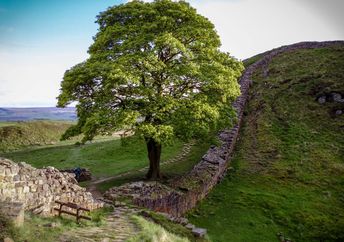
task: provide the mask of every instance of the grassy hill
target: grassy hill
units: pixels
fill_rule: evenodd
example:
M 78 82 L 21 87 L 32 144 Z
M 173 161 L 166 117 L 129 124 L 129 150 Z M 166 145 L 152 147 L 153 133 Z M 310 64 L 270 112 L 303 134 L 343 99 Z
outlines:
M 128 137 L 126 145 L 122 145 L 120 138 L 103 142 L 97 142 L 79 146 L 77 145 L 68 145 L 56 146 L 32 149 L 27 149 L 0 155 L 15 161 L 24 161 L 32 165 L 37 168 L 41 168 L 45 166 L 52 166 L 60 169 L 80 167 L 90 168 L 92 174 L 98 177 L 104 177 L 112 175 L 116 175 L 125 172 L 141 168 L 148 165 L 148 161 L 146 149 L 144 141 L 135 137 Z M 172 146 L 166 146 L 162 154 L 162 160 L 166 160 L 176 155 L 181 150 L 183 143 L 177 140 Z
M 191 221 L 199 226 L 207 228 L 212 241 L 289 241 L 344 241 L 344 115 L 337 110 L 344 110 L 344 103 L 334 102 L 331 96 L 334 92 L 344 96 L 344 46 L 317 49 L 299 50 L 282 54 L 274 58 L 269 65 L 267 75 L 258 69 L 253 76 L 253 85 L 250 91 L 250 99 L 246 109 L 240 136 L 229 174 L 225 178 L 197 208 L 188 215 Z M 319 103 L 319 97 L 326 97 L 326 103 Z M 246 63 L 251 63 L 255 60 L 250 60 Z
M 64 133 L 67 128 L 71 126 L 72 122 L 68 121 L 31 121 L 29 122 L 0 122 L 0 152 L 5 152 L 21 148 L 28 146 L 40 145 L 44 145 L 48 144 L 55 143 L 60 140 L 61 135 Z
M 20 108 L 0 108 L 0 122 L 7 121 L 12 121 L 47 120 L 63 120 L 74 121 L 77 119 L 75 107 L 58 108 L 54 107 L 42 107 Z

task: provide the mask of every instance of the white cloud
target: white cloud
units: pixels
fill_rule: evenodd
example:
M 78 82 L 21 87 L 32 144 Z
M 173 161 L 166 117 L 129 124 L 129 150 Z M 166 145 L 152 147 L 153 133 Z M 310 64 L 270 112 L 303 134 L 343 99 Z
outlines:
M 267 50 L 287 44 L 303 41 L 316 41 L 344 39 L 344 31 L 339 31 L 338 25 L 342 30 L 342 24 L 341 22 L 336 25 L 331 20 L 340 18 L 344 21 L 342 14 L 344 10 L 344 3 L 339 0 L 324 1 L 318 0 L 231 0 L 190 0 L 191 5 L 197 9 L 199 13 L 207 17 L 214 23 L 222 42 L 222 50 L 229 52 L 234 56 L 240 59 L 244 59 Z M 145 0 L 145 2 L 151 2 L 151 0 Z
M 65 71 L 74 65 L 86 59 L 88 55 L 84 52 L 80 52 L 71 50 L 67 51 L 61 51 L 57 50 L 36 53 L 37 49 L 27 50 L 20 49 L 20 51 L 1 51 L 0 54 L 1 57 L 0 62 L 1 77 L 0 82 L 0 106 L 6 107 L 27 106 L 56 106 L 56 98 L 59 93 L 60 83 Z
M 221 38 L 223 44 L 222 49 L 241 59 L 250 57 L 251 56 L 282 45 L 289 44 L 301 41 L 344 39 L 342 32 L 340 32 L 322 15 L 315 11 L 308 4 L 299 4 L 303 1 L 285 0 L 265 0 L 261 1 L 253 0 L 223 1 L 191 1 L 192 5 L 203 15 L 209 18 L 215 25 Z

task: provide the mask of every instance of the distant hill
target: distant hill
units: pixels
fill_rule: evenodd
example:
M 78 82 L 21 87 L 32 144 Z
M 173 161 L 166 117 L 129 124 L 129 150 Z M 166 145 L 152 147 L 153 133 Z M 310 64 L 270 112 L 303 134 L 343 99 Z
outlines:
M 76 113 L 76 109 L 73 107 L 64 108 L 48 107 L 40 107 L 38 108 L 0 108 L 0 121 L 17 121 L 40 120 L 62 120 L 75 121 L 77 118 Z
M 45 121 L 36 121 L 14 122 L 7 126 L 0 126 L 0 153 L 15 150 L 26 147 L 31 146 L 38 146 L 42 145 L 53 144 L 59 141 L 63 133 L 72 125 L 71 121 Z

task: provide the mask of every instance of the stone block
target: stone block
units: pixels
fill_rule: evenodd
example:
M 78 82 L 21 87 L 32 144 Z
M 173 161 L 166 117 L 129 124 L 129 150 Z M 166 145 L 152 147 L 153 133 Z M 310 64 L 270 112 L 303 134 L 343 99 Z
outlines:
M 195 225 L 189 223 L 185 225 L 185 229 L 186 228 L 191 230 L 195 228 Z
M 196 237 L 202 238 L 206 235 L 207 231 L 206 229 L 202 228 L 194 228 L 193 227 L 192 232 Z
M 14 174 L 13 181 L 15 182 L 20 181 L 20 175 L 16 174 L 15 176 Z
M 17 194 L 19 194 L 23 193 L 23 187 L 19 186 L 15 188 Z
M 18 174 L 19 170 L 19 167 L 16 165 L 15 165 L 11 167 L 11 173 L 14 174 Z
M 1 172 L 5 175 L 0 175 L 0 200 L 8 202 L 18 201 L 23 202 L 25 211 L 37 207 L 37 204 L 44 204 L 44 207 L 37 208 L 35 212 L 47 215 L 52 214 L 52 208 L 55 200 L 63 200 L 67 202 L 75 201 L 79 203 L 86 201 L 85 206 L 92 208 L 102 207 L 93 198 L 91 194 L 87 193 L 85 189 L 78 186 L 73 175 L 60 173 L 57 169 L 50 167 L 46 169 L 36 169 L 25 163 L 20 163 L 18 166 L 16 163 L 6 160 L 0 158 L 0 166 Z
M 49 185 L 47 184 L 43 184 L 43 191 L 45 191 L 49 190 Z
M 30 192 L 36 192 L 37 191 L 37 187 L 35 185 L 31 185 L 33 186 L 30 186 Z
M 11 176 L 12 174 L 11 169 L 10 168 L 6 168 L 5 171 L 5 176 Z
M 5 168 L 3 165 L 2 167 L 0 163 L 0 175 L 3 176 L 5 175 Z
M 23 193 L 28 193 L 30 190 L 28 186 L 24 186 L 23 189 Z

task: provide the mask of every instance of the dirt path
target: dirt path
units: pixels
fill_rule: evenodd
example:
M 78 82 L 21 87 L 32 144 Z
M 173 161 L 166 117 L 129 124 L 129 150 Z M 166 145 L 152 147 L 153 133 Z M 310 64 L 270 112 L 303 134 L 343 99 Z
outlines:
M 134 236 L 139 230 L 135 223 L 131 220 L 131 216 L 137 213 L 137 210 L 125 207 L 116 207 L 114 211 L 105 219 L 105 223 L 98 227 L 92 227 L 78 228 L 70 230 L 62 234 L 59 238 L 58 242 L 122 242 Z

